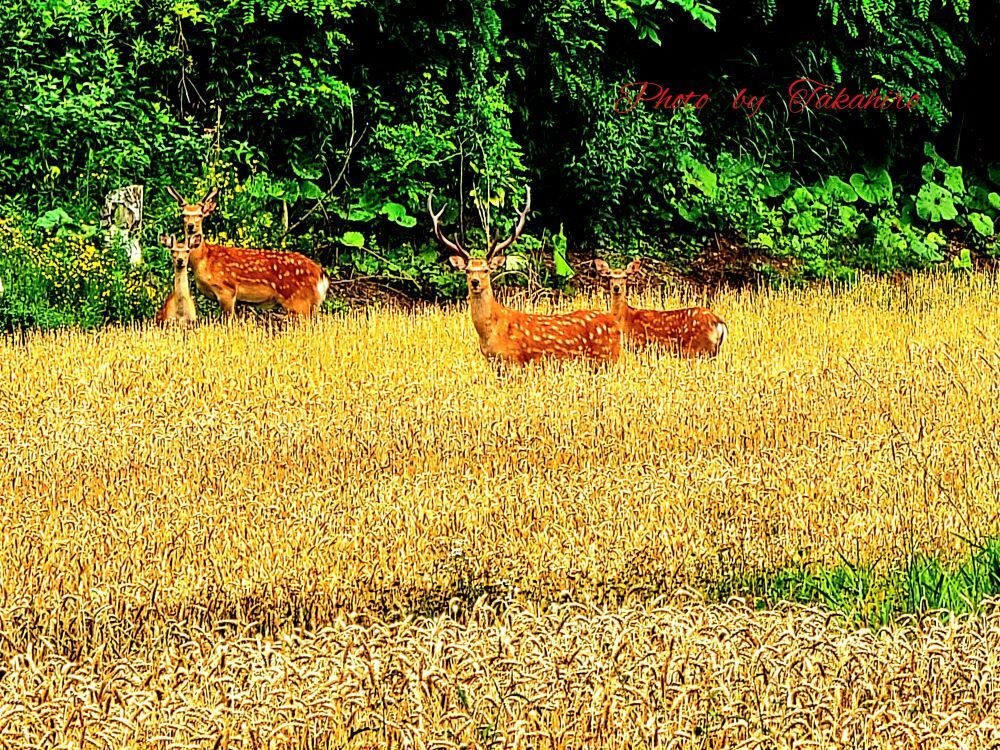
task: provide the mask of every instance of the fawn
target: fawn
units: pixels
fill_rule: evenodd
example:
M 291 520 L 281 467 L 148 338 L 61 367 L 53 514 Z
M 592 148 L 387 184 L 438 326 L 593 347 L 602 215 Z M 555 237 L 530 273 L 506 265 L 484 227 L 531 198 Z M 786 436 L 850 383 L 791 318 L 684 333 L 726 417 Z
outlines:
M 502 253 L 516 241 L 523 230 L 530 205 L 530 188 L 528 188 L 525 207 L 511 236 L 490 248 L 488 233 L 486 258 L 474 258 L 457 242 L 447 239 L 441 231 L 439 221 L 444 209 L 435 214 L 432 206 L 433 192 L 428 197 L 427 207 L 432 219 L 436 239 L 455 254 L 448 257 L 451 265 L 466 274 L 470 312 L 478 335 L 480 351 L 490 360 L 505 361 L 522 365 L 546 357 L 565 358 L 586 357 L 599 362 L 615 362 L 620 356 L 620 331 L 613 316 L 594 310 L 580 310 L 565 314 L 549 315 L 524 313 L 504 306 L 495 299 L 490 280 L 491 272 L 504 265 L 506 258 Z
M 626 295 L 627 279 L 640 270 L 641 260 L 632 261 L 625 269 L 612 269 L 604 260 L 596 259 L 593 264 L 600 275 L 609 279 L 611 298 L 611 313 L 618 322 L 627 341 L 637 347 L 644 347 L 652 343 L 658 343 L 681 355 L 691 357 L 716 357 L 728 333 L 726 324 L 721 317 L 709 309 L 702 307 L 696 307 L 667 311 L 634 309 L 629 306 Z
M 173 290 L 167 298 L 155 318 L 155 322 L 162 325 L 167 324 L 193 325 L 197 320 L 196 308 L 189 287 L 188 272 L 190 251 L 187 241 L 176 243 L 173 235 L 164 235 L 160 237 L 160 243 L 169 249 L 174 271 L 174 283 Z

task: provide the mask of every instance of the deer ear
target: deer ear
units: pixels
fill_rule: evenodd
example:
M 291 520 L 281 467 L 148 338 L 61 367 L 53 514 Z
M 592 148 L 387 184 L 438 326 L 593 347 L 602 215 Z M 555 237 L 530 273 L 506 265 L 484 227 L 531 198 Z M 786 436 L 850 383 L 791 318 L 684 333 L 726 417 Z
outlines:
M 201 203 L 203 217 L 206 216 L 216 209 L 217 203 L 215 199 L 219 191 L 218 188 L 213 187 L 209 194 L 205 197 Z
M 641 269 L 641 260 L 634 260 L 627 266 L 626 270 L 626 274 L 630 276 L 640 271 Z
M 189 238 L 187 244 L 188 248 L 195 248 L 199 247 L 202 243 L 203 238 L 202 234 L 195 234 Z
M 490 267 L 492 270 L 496 270 L 500 268 L 505 264 L 506 260 L 506 256 L 502 255 L 498 255 L 490 260 Z
M 594 264 L 595 268 L 600 275 L 605 276 L 609 274 L 611 269 L 607 262 L 601 259 L 595 259 Z
M 465 260 L 462 256 L 456 255 L 451 255 L 448 260 L 452 266 L 459 270 L 465 270 L 467 265 Z
M 159 238 L 160 243 L 167 248 L 173 248 L 174 244 L 174 239 L 173 235 L 161 235 Z

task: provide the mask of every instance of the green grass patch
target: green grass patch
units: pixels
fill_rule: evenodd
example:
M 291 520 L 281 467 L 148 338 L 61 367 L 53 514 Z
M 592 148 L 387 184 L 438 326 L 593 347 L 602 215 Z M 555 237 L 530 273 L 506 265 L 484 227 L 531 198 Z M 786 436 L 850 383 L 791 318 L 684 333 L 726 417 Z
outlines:
M 985 598 L 1000 596 L 1000 537 L 978 544 L 970 542 L 970 555 L 958 565 L 947 565 L 935 558 L 918 552 L 913 553 L 903 565 L 856 564 L 844 559 L 841 564 L 828 568 L 812 563 L 804 563 L 747 579 L 720 583 L 710 594 L 720 598 L 735 595 L 753 598 L 760 609 L 770 608 L 781 602 L 822 605 L 843 613 L 858 625 L 881 627 L 902 616 L 937 610 L 961 613 L 975 610 Z

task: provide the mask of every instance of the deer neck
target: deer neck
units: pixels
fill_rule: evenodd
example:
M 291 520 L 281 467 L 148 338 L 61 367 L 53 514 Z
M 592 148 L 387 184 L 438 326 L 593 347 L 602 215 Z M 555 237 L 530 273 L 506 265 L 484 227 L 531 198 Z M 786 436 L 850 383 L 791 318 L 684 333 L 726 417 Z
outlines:
M 199 270 L 208 253 L 208 244 L 203 241 L 196 249 L 191 251 L 189 255 L 188 267 L 196 276 L 199 274 Z
M 468 299 L 474 325 L 482 341 L 486 342 L 502 318 L 504 309 L 495 299 L 492 288 L 488 286 L 479 294 L 470 293 Z
M 628 304 L 626 294 L 624 293 L 612 297 L 610 312 L 615 319 L 621 322 L 626 320 L 631 309 Z
M 183 296 L 188 296 L 190 292 L 188 274 L 188 270 L 186 266 L 183 270 L 175 270 L 174 281 L 174 292 L 178 297 Z

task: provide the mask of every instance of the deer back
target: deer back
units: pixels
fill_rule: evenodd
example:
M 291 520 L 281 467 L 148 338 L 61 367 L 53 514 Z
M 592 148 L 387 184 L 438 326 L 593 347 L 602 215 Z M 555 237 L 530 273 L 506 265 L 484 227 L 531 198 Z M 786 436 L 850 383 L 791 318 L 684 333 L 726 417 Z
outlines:
M 496 329 L 498 334 L 492 337 L 491 351 L 483 350 L 488 355 L 499 355 L 522 364 L 545 357 L 564 358 L 583 357 L 612 362 L 620 357 L 620 329 L 614 318 L 608 314 L 592 310 L 581 310 L 559 315 L 545 315 L 524 313 L 504 308 L 505 315 L 498 316 Z
M 200 247 L 191 251 L 190 264 L 195 274 L 197 286 L 204 291 L 217 286 L 236 291 L 240 300 L 265 302 L 272 299 L 283 301 L 302 296 L 318 296 L 320 286 L 325 274 L 321 266 L 300 253 L 270 250 L 244 249 L 206 243 L 202 243 Z
M 625 315 L 625 331 L 631 343 L 641 346 L 657 343 L 689 356 L 706 355 L 715 356 L 726 334 L 726 327 L 722 317 L 702 306 L 668 311 L 627 309 Z

